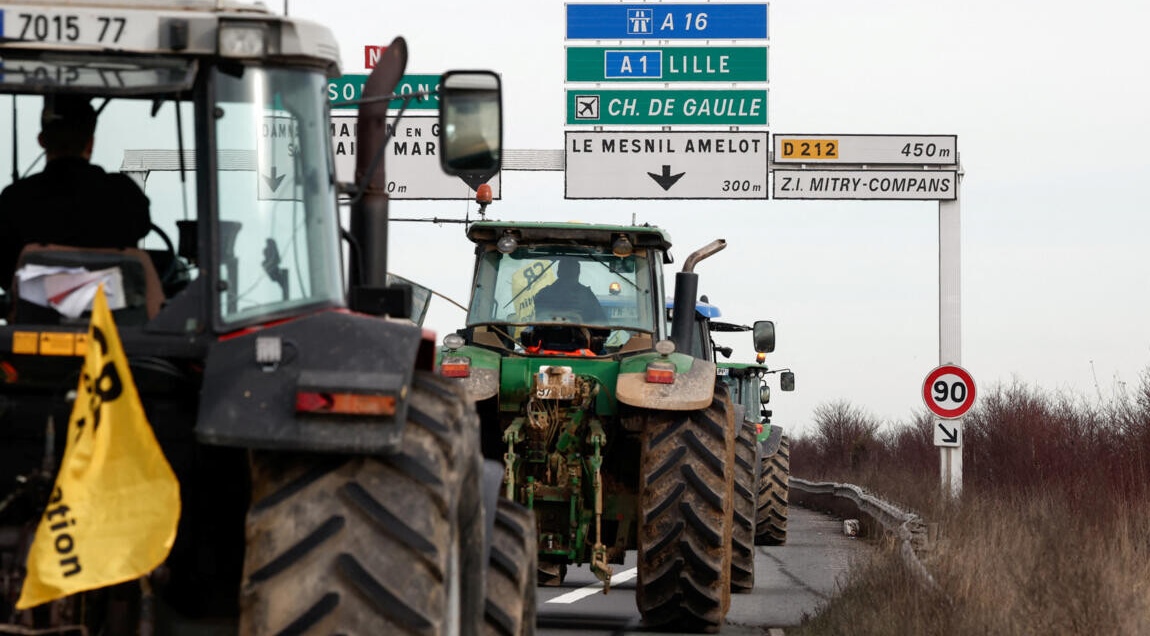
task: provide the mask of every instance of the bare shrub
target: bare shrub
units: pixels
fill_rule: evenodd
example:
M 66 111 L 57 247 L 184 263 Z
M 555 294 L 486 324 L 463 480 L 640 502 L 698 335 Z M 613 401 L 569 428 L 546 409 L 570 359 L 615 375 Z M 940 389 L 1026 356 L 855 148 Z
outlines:
M 1108 634 L 1133 635 L 1150 633 L 1150 598 L 1144 574 L 1150 567 L 1145 535 L 1150 528 L 1150 506 L 1140 504 L 1099 525 L 1100 520 L 1072 515 L 1065 501 L 1051 496 L 1022 499 L 1007 497 L 998 500 L 967 498 L 944 514 L 942 535 L 925 560 L 940 588 L 937 592 L 926 588 L 909 572 L 890 543 L 882 540 L 872 559 L 854 565 L 841 591 L 797 631 L 800 635 L 830 634 L 879 635 L 895 634 L 984 635 Z
M 833 403 L 816 411 L 815 432 L 792 443 L 792 466 L 832 475 L 837 480 L 859 484 L 940 524 L 941 538 L 926 557 L 926 564 L 943 591 L 941 596 L 919 587 L 900 564 L 894 550 L 882 549 L 872 561 L 858 566 L 841 593 L 799 631 L 805 634 L 1150 634 L 1150 540 L 1150 374 L 1147 370 L 1132 395 L 1121 394 L 1106 402 L 1093 402 L 1064 391 L 1050 392 L 1018 382 L 986 389 L 963 423 L 963 495 L 957 502 L 934 488 L 922 488 L 925 479 L 938 483 L 938 449 L 933 446 L 934 416 L 924 413 L 879 433 L 872 419 L 847 403 Z M 860 441 L 866 450 L 861 461 L 851 451 Z
M 815 427 L 811 446 L 817 454 L 817 460 L 811 465 L 825 474 L 834 474 L 843 471 L 857 470 L 863 467 L 872 453 L 879 445 L 876 435 L 879 425 L 872 416 L 845 401 L 839 401 L 818 406 L 814 411 Z M 796 455 L 792 447 L 792 458 Z

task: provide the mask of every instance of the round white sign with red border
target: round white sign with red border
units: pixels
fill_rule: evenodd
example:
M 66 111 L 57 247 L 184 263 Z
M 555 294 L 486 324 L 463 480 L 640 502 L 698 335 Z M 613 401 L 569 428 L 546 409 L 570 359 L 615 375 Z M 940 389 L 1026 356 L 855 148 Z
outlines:
M 924 401 L 931 412 L 940 418 L 951 419 L 962 417 L 973 405 L 976 393 L 975 384 L 970 374 L 964 369 L 956 365 L 941 365 L 929 373 L 923 385 L 922 393 Z

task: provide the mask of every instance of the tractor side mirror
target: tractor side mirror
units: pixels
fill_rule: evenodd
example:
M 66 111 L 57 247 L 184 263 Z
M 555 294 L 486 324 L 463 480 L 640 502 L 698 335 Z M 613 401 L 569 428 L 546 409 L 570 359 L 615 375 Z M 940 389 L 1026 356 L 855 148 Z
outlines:
M 490 178 L 499 172 L 501 165 L 502 143 L 501 86 L 499 75 L 489 71 L 449 71 L 441 76 L 439 86 L 440 113 L 439 117 L 441 150 L 440 154 L 441 166 L 445 173 L 463 177 Z
M 795 377 L 793 372 L 785 371 L 780 374 L 780 388 L 784 391 L 793 391 L 795 386 Z
M 765 353 L 770 353 L 774 351 L 775 347 L 775 327 L 773 321 L 765 320 L 755 321 L 753 328 L 753 336 L 754 348 L 756 352 Z
M 770 399 L 770 387 L 764 384 L 760 386 L 760 394 L 759 398 L 761 404 L 765 404 L 769 403 Z

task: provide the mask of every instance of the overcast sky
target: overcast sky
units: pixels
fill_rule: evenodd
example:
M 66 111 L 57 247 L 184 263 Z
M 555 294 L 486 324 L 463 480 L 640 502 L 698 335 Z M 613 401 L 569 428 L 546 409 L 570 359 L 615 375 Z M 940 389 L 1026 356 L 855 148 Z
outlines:
M 1020 0 L 972 0 L 944 3 L 920 0 L 774 0 L 769 7 L 769 128 L 772 133 L 956 134 L 961 161 L 962 360 L 982 391 L 1015 380 L 1097 401 L 1136 383 L 1150 358 L 1150 263 L 1146 256 L 1150 227 L 1145 181 L 1150 178 L 1149 53 L 1144 41 L 1150 6 L 1133 0 L 1080 3 Z M 938 365 L 938 205 L 932 202 L 828 201 L 567 201 L 562 172 L 506 172 L 490 217 L 506 220 L 569 220 L 652 223 L 670 230 L 677 262 L 713 238 L 726 238 L 729 248 L 698 266 L 701 290 L 735 323 L 769 317 L 777 323 L 778 347 L 767 364 L 796 371 L 797 391 L 782 395 L 773 379 L 775 422 L 803 431 L 819 404 L 843 399 L 885 421 L 905 421 L 924 409 L 920 391 L 925 375 Z M 564 47 L 588 42 L 565 42 L 564 2 L 549 0 L 379 2 L 375 0 L 290 0 L 289 12 L 331 25 L 341 43 L 345 73 L 363 73 L 363 47 L 404 35 L 409 45 L 408 73 L 438 73 L 451 68 L 488 68 L 502 73 L 506 148 L 560 150 L 565 142 Z M 461 226 L 403 223 L 391 230 L 391 270 L 462 301 L 467 297 L 473 252 Z M 474 203 L 409 201 L 392 203 L 393 216 L 462 217 Z M 463 324 L 463 312 L 438 302 L 429 323 L 441 335 Z M 734 359 L 751 361 L 750 338 L 723 338 L 737 349 Z

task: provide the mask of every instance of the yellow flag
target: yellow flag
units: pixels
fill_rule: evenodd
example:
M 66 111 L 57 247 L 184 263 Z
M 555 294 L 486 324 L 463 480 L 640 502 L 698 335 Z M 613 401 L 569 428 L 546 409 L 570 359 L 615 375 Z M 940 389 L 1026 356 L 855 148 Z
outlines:
M 72 594 L 138 578 L 164 563 L 175 539 L 180 510 L 179 485 L 147 421 L 101 285 L 94 300 L 86 353 L 74 407 L 69 422 L 67 443 L 53 492 L 36 532 L 27 560 L 27 573 L 16 609 L 25 609 Z

